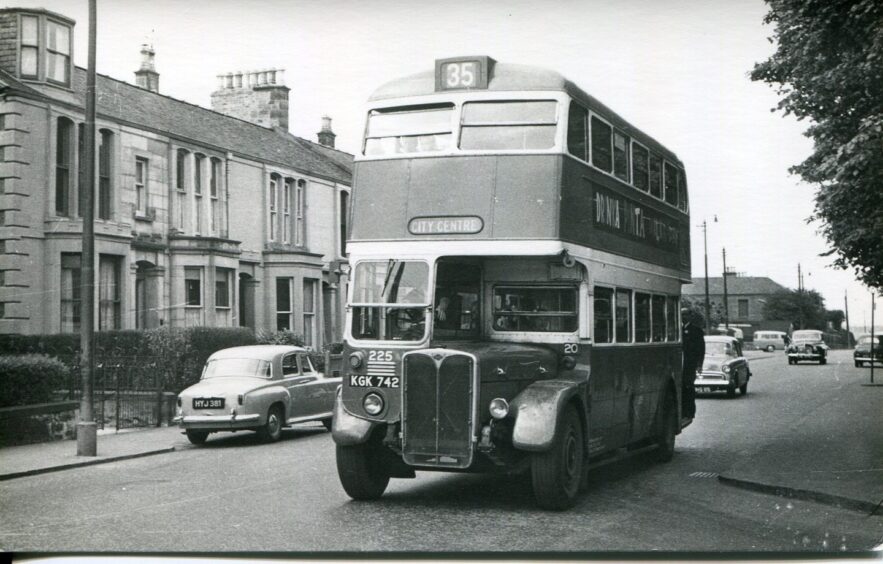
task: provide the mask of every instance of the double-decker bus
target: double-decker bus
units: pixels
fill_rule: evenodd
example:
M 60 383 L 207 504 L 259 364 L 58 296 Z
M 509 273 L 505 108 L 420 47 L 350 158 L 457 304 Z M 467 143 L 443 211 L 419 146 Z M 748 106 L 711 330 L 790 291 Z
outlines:
M 536 500 L 541 507 L 560 509 L 574 505 L 589 466 L 644 446 L 654 448 L 662 460 L 670 459 L 680 430 L 681 357 L 679 303 L 681 284 L 690 282 L 689 223 L 685 170 L 677 156 L 556 72 L 477 57 L 436 60 L 435 70 L 386 83 L 370 97 L 361 152 L 356 159 L 348 250 L 352 267 L 345 330 L 345 372 L 335 408 L 333 430 L 340 482 L 352 499 L 380 498 L 391 478 L 415 477 L 415 471 L 530 472 Z

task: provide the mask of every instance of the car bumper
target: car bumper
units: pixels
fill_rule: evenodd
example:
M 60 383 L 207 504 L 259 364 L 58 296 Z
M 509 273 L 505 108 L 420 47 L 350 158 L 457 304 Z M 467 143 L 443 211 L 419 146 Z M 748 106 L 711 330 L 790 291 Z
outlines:
M 176 416 L 172 421 L 187 429 L 199 429 L 204 430 L 227 429 L 249 429 L 257 427 L 259 423 L 260 414 L 247 414 L 245 415 L 192 415 Z
M 820 353 L 788 353 L 788 357 L 791 359 L 802 360 L 819 360 L 825 356 Z
M 872 360 L 871 355 L 868 354 L 864 355 L 860 355 L 854 356 L 854 360 L 858 362 L 871 362 Z M 883 363 L 883 358 L 877 356 L 873 361 L 876 363 Z
M 697 392 L 714 391 L 720 391 L 729 389 L 733 384 L 731 381 L 721 376 L 720 373 L 704 373 L 694 380 L 694 387 Z

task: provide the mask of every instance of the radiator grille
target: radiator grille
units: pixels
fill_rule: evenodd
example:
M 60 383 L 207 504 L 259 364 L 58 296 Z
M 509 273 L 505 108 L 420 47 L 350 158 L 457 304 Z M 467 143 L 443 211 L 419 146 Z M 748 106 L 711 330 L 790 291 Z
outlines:
M 475 363 L 471 356 L 446 350 L 429 350 L 409 353 L 404 356 L 403 387 L 403 454 L 406 462 L 413 465 L 466 468 L 471 464 L 476 392 L 475 383 Z

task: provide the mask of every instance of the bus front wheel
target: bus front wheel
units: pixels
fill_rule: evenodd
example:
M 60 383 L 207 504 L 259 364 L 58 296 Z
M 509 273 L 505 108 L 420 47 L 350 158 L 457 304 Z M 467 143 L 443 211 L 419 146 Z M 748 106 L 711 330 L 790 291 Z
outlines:
M 380 446 L 372 445 L 373 440 L 368 443 L 350 446 L 336 446 L 336 460 L 338 473 L 341 484 L 348 495 L 355 500 L 372 500 L 380 498 L 388 485 L 390 478 L 389 472 L 381 458 Z
M 573 506 L 576 502 L 583 474 L 585 470 L 584 459 L 584 437 L 582 425 L 576 410 L 573 406 L 568 406 L 562 418 L 559 431 L 549 451 L 534 454 L 531 460 L 531 471 L 534 494 L 538 505 L 545 509 L 562 510 Z

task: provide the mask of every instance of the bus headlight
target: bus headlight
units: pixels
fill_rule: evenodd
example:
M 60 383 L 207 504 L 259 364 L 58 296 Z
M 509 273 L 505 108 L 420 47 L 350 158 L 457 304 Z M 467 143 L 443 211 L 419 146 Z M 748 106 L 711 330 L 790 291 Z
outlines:
M 368 393 L 363 400 L 363 407 L 366 413 L 370 415 L 375 416 L 382 412 L 384 407 L 384 402 L 382 397 L 375 393 Z
M 490 415 L 495 419 L 499 420 L 504 418 L 508 415 L 509 411 L 509 404 L 505 399 L 501 398 L 495 398 L 490 402 L 489 409 Z
M 360 351 L 356 351 L 351 353 L 349 357 L 349 361 L 351 368 L 356 369 L 362 366 L 364 359 L 364 354 Z

